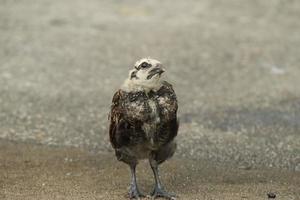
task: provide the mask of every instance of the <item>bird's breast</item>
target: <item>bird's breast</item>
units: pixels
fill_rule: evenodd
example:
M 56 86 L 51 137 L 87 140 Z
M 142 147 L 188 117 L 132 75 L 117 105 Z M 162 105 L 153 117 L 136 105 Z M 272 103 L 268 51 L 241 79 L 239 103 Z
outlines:
M 156 101 L 152 99 L 148 99 L 147 103 L 149 107 L 149 119 L 143 123 L 142 129 L 143 129 L 146 135 L 146 137 L 150 143 L 150 145 L 154 145 L 154 138 L 159 126 L 161 120 L 160 117 L 158 109 L 158 105 Z
M 139 121 L 144 122 L 142 121 L 147 121 L 150 116 L 149 113 L 148 115 L 150 109 L 147 105 L 145 101 L 135 101 L 133 102 L 126 102 L 126 106 L 125 104 L 126 110 L 126 114 L 127 118 L 131 119 L 134 121 Z
M 149 114 L 151 119 L 151 123 L 158 124 L 159 124 L 160 120 L 159 109 L 159 107 L 156 101 L 151 99 L 148 100 L 148 105 L 150 109 L 149 110 Z

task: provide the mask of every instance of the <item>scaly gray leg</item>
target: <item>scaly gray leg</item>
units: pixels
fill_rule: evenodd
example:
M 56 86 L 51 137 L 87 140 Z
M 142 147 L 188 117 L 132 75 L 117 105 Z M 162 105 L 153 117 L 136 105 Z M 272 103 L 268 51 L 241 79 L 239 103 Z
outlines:
M 129 193 L 129 198 L 132 199 L 140 199 L 140 197 L 144 197 L 146 196 L 141 193 L 140 192 L 137 185 L 136 176 L 136 164 L 132 164 L 131 166 L 130 164 L 131 176 L 131 181 Z
M 152 159 L 149 160 L 154 176 L 155 180 L 155 186 L 153 192 L 151 193 L 152 199 L 154 199 L 158 197 L 163 197 L 167 199 L 174 200 L 176 196 L 175 194 L 169 193 L 165 191 L 161 183 L 158 170 L 158 164 L 156 160 Z

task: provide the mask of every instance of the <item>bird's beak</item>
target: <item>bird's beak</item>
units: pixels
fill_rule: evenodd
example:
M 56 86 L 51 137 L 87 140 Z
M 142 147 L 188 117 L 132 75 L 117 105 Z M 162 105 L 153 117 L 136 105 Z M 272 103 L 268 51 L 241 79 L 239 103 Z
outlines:
M 147 77 L 147 79 L 151 79 L 153 76 L 157 74 L 160 75 L 166 71 L 162 68 L 160 67 L 156 67 L 152 69 L 149 73 Z

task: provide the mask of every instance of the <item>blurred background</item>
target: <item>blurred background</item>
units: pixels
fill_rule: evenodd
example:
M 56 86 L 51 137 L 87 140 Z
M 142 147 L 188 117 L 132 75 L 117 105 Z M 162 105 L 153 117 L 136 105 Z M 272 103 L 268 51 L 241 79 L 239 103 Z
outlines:
M 179 102 L 179 116 L 181 123 L 178 139 L 177 159 L 206 160 L 220 166 L 228 165 L 240 169 L 250 169 L 271 168 L 299 173 L 300 169 L 300 49 L 300 2 L 296 0 L 229 0 L 151 1 L 90 0 L 84 1 L 76 0 L 44 1 L 32 0 L 21 1 L 9 0 L 1 0 L 0 6 L 0 137 L 3 145 L 9 141 L 30 144 L 37 144 L 84 149 L 97 154 L 113 154 L 108 139 L 108 115 L 112 96 L 125 79 L 136 60 L 148 56 L 159 60 L 163 63 L 167 71 L 165 75 L 175 88 Z

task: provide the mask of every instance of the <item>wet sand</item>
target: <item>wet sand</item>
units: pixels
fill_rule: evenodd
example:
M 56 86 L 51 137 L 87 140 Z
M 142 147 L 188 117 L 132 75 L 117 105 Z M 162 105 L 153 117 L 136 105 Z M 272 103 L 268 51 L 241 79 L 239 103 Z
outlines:
M 103 199 L 112 200 L 126 199 L 127 190 L 129 185 L 129 170 L 126 165 L 117 161 L 112 154 L 96 154 L 74 148 L 46 147 L 48 146 L 1 141 L 0 150 L 0 195 L 1 199 L 37 199 L 41 200 L 46 199 Z M 273 169 L 265 169 L 253 170 L 233 168 L 229 166 L 220 168 L 213 163 L 206 161 L 196 161 L 180 159 L 176 156 L 161 166 L 161 175 L 166 188 L 170 191 L 177 193 L 179 199 L 193 200 L 197 199 L 218 200 L 237 200 L 244 199 L 259 200 L 267 199 L 267 192 L 273 192 L 277 195 L 276 199 L 285 200 L 296 200 L 300 198 L 300 173 Z M 154 181 L 150 169 L 147 162 L 141 162 L 138 167 L 138 180 L 141 190 L 146 194 L 151 192 Z

